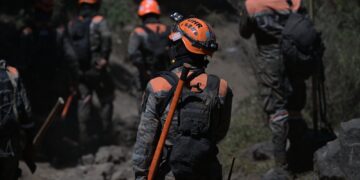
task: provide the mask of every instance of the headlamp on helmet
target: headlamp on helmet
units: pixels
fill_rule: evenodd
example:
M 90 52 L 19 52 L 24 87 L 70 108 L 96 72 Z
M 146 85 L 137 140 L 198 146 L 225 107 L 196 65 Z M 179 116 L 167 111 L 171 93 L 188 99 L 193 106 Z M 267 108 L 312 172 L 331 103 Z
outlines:
M 174 42 L 181 39 L 186 47 L 188 51 L 196 54 L 211 55 L 218 49 L 218 45 L 216 41 L 215 35 L 212 30 L 210 26 L 204 21 L 197 18 L 184 18 L 184 16 L 177 12 L 176 12 L 172 14 L 171 13 L 170 18 L 176 22 L 172 29 L 172 33 L 169 35 L 169 39 Z

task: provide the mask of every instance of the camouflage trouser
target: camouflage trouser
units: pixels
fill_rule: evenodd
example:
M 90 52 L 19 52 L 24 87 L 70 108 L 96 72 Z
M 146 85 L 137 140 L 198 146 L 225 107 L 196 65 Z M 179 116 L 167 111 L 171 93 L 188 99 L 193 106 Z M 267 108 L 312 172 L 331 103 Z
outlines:
M 18 173 L 18 169 L 19 161 L 17 157 L 4 157 L 0 158 L 0 179 L 3 180 L 17 180 L 19 175 Z
M 104 137 L 103 141 L 110 141 L 110 137 L 112 132 L 112 118 L 113 110 L 114 88 L 113 83 L 108 73 L 106 71 L 102 72 L 95 72 L 91 74 L 86 75 L 85 79 L 79 83 L 78 89 L 79 93 L 78 108 L 79 134 L 79 139 L 82 144 L 89 145 L 89 143 L 95 143 L 91 141 L 93 136 L 92 132 L 100 132 Z M 94 120 L 92 112 L 92 96 L 94 91 L 95 91 L 100 103 L 100 111 L 98 114 L 101 120 L 100 128 Z M 102 142 L 107 143 L 109 142 Z
M 262 47 L 255 64 L 256 69 L 255 69 L 260 88 L 260 94 L 264 104 L 264 111 L 268 114 L 270 122 L 269 123 L 273 136 L 272 141 L 274 145 L 274 152 L 275 160 L 277 165 L 286 165 L 286 142 L 288 138 L 289 130 L 289 119 L 293 118 L 292 114 L 294 113 L 300 115 L 300 111 L 305 107 L 306 94 L 305 83 L 303 79 L 288 76 L 282 59 L 280 53 L 280 51 L 275 44 L 274 46 Z M 293 117 L 296 119 L 301 119 L 301 117 Z

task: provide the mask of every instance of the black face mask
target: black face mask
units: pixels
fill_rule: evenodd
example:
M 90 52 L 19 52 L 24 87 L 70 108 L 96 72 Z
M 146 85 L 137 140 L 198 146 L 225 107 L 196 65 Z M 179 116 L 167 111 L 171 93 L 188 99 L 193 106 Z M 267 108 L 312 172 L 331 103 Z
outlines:
M 184 63 L 189 63 L 194 66 L 196 67 L 203 68 L 207 66 L 208 62 L 208 60 L 206 60 L 204 55 L 200 55 L 194 54 L 188 51 L 185 46 L 181 40 L 179 40 L 175 42 L 170 41 L 169 57 L 172 60 L 174 60 L 173 64 L 170 69 L 172 69 L 182 65 Z

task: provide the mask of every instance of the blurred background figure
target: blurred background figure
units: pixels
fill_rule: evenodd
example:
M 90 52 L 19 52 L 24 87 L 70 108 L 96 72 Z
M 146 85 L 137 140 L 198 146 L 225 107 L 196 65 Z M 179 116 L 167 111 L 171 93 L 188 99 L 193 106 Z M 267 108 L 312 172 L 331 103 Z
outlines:
M 79 13 L 77 17 L 68 23 L 68 34 L 72 47 L 75 51 L 75 62 L 72 79 L 74 85 L 73 89 L 78 91 L 78 104 L 77 115 L 79 126 L 79 140 L 82 145 L 84 152 L 91 150 L 100 138 L 102 143 L 108 144 L 111 140 L 112 130 L 112 122 L 114 91 L 114 86 L 108 71 L 108 67 L 112 44 L 111 41 L 111 33 L 106 20 L 105 17 L 100 15 L 98 11 L 100 6 L 100 0 L 79 0 Z M 97 119 L 92 116 L 93 105 L 92 104 L 93 100 L 92 96 L 95 91 L 99 100 L 100 106 L 99 116 L 100 122 L 95 120 Z M 95 127 L 94 131 L 89 127 Z M 98 134 L 94 133 L 96 132 L 101 132 Z M 96 123 L 101 124 L 96 126 Z
M 170 28 L 162 23 L 161 23 L 159 19 L 161 14 L 160 11 L 160 6 L 156 0 L 143 0 L 139 5 L 137 14 L 142 19 L 142 24 L 135 28 L 131 34 L 129 39 L 128 48 L 128 54 L 130 59 L 134 66 L 138 69 L 140 86 L 138 90 L 142 91 L 146 88 L 146 84 L 150 79 L 152 74 L 156 72 L 165 70 L 169 66 L 170 62 L 167 51 L 168 51 L 168 36 L 170 32 Z
M 29 16 L 25 22 L 25 26 L 22 30 L 20 39 L 21 65 L 20 71 L 24 76 L 24 82 L 29 92 L 30 101 L 33 106 L 33 111 L 36 116 L 44 117 L 51 109 L 51 108 L 56 101 L 58 97 L 64 93 L 63 78 L 64 76 L 63 71 L 65 63 L 64 58 L 63 38 L 64 32 L 64 28 L 55 26 L 52 21 L 52 16 L 54 4 L 53 0 L 36 0 L 32 6 L 32 10 L 29 14 Z
M 30 102 L 32 106 L 34 119 L 37 129 L 41 126 L 59 97 L 65 97 L 68 93 L 69 79 L 70 75 L 68 72 L 69 61 L 73 60 L 74 52 L 69 47 L 68 42 L 65 38 L 65 29 L 63 25 L 54 23 L 53 19 L 54 5 L 54 0 L 35 0 L 31 6 L 24 21 L 24 25 L 21 31 L 19 44 L 19 48 L 16 49 L 19 55 L 19 62 L 15 65 L 19 66 L 19 70 L 23 77 L 25 86 L 28 91 Z M 63 151 L 57 151 L 61 147 L 60 138 L 63 134 L 59 125 L 53 125 L 57 128 L 52 128 L 44 140 L 43 148 L 44 152 L 51 161 L 56 161 Z
M 21 155 L 22 154 L 24 159 L 32 159 L 32 141 L 34 134 L 33 128 L 35 128 L 31 118 L 31 107 L 28 100 L 25 88 L 22 83 L 17 70 L 13 67 L 7 65 L 5 60 L 1 59 L 2 55 L 0 54 L 0 104 L 1 104 L 0 109 L 0 179 L 7 180 L 16 180 L 20 176 L 20 172 L 18 168 Z M 20 130 L 24 130 L 26 139 L 23 143 L 25 145 L 23 150 L 20 145 L 22 141 L 20 134 Z M 0 45 L 0 49 L 2 49 L 3 45 Z

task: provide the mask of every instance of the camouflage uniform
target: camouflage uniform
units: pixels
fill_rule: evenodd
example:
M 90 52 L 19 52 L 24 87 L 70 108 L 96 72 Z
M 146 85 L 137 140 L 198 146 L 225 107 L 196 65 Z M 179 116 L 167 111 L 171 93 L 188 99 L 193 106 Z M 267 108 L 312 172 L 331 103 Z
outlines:
M 17 179 L 18 173 L 17 175 L 19 160 L 19 153 L 21 153 L 20 144 L 19 146 L 20 138 L 20 134 L 19 130 L 21 129 L 25 131 L 27 135 L 27 143 L 31 143 L 32 138 L 33 134 L 33 127 L 34 125 L 30 118 L 31 116 L 31 108 L 28 100 L 26 94 L 24 87 L 19 78 L 19 74 L 15 68 L 8 66 L 6 66 L 6 62 L 4 60 L 0 60 L 0 72 L 1 70 L 0 84 L 2 85 L 0 91 L 0 105 L 1 103 L 0 112 L 0 121 L 3 122 L 7 119 L 6 127 L 2 127 L 0 130 L 0 179 L 12 180 Z M 14 95 L 14 89 L 16 86 L 16 92 Z M 9 108 L 13 111 L 8 112 Z M 14 96 L 16 98 L 14 102 L 13 100 Z M 7 71 L 7 73 L 3 72 Z M 11 75 L 11 79 L 9 78 Z
M 164 62 L 165 59 L 168 59 L 168 57 L 165 57 L 159 61 L 154 64 L 150 62 L 149 55 L 146 51 L 144 47 L 147 46 L 151 46 L 148 41 L 148 35 L 146 31 L 141 27 L 136 27 L 131 34 L 129 40 L 128 49 L 128 53 L 129 57 L 133 64 L 137 67 L 139 75 L 140 89 L 141 91 L 145 90 L 147 82 L 150 80 L 151 75 L 155 72 L 161 71 L 166 69 L 168 62 Z M 160 23 L 158 19 L 154 18 L 148 18 L 144 21 L 144 25 L 154 32 L 162 33 L 166 32 L 170 33 L 169 28 L 165 25 Z
M 141 121 L 138 128 L 137 139 L 134 147 L 133 158 L 132 156 L 136 180 L 145 180 L 147 176 L 148 171 L 159 136 L 161 132 L 161 128 L 165 121 L 169 108 L 168 104 L 163 114 L 159 114 L 162 103 L 167 96 L 172 86 L 162 77 L 153 78 L 148 84 L 144 96 L 142 107 Z M 228 86 L 226 81 L 222 79 L 220 83 L 219 94 L 221 101 L 221 119 L 213 119 L 220 124 L 219 125 L 212 135 L 216 143 L 225 137 L 230 124 L 232 100 L 232 91 Z M 158 179 L 162 179 L 171 170 L 167 163 L 170 156 L 172 144 L 173 144 L 174 140 L 178 133 L 178 115 L 177 117 L 178 112 L 176 110 L 165 145 L 162 161 L 160 164 Z M 209 157 L 209 159 L 213 158 L 214 160 L 208 164 L 211 170 L 206 179 L 221 179 L 221 166 L 216 157 Z M 201 89 L 204 89 L 206 85 L 207 74 L 202 74 L 191 81 L 190 85 L 202 84 Z M 179 76 L 180 74 L 179 69 L 175 69 L 172 71 Z
M 78 104 L 78 114 L 80 141 L 85 144 L 90 143 L 91 139 L 89 126 L 91 118 L 92 100 L 92 95 L 95 90 L 101 105 L 100 116 L 102 125 L 103 135 L 110 135 L 112 124 L 111 125 L 113 111 L 114 85 L 106 66 L 100 69 L 96 68 L 97 63 L 102 60 L 104 60 L 108 63 L 112 45 L 111 40 L 111 33 L 106 20 L 103 16 L 95 15 L 89 18 L 92 18 L 89 29 L 89 33 L 90 53 L 91 55 L 89 60 L 91 65 L 90 67 L 82 68 L 80 62 L 75 62 L 76 64 L 72 66 L 76 68 L 76 74 L 74 78 L 78 86 L 79 99 Z M 72 28 L 72 21 L 69 24 L 69 29 Z M 108 141 L 111 137 L 107 137 Z
M 260 94 L 264 104 L 264 111 L 269 115 L 270 121 L 270 125 L 273 135 L 274 150 L 275 160 L 277 165 L 286 165 L 286 139 L 290 138 L 290 141 L 299 137 L 306 127 L 305 123 L 301 117 L 300 111 L 304 108 L 306 96 L 305 84 L 304 79 L 290 76 L 286 71 L 280 48 L 281 32 L 290 13 L 290 7 L 286 0 L 267 1 L 265 0 L 258 1 L 252 0 L 246 0 L 241 16 L 240 29 L 241 36 L 245 38 L 250 38 L 254 33 L 258 49 L 258 57 L 255 61 L 255 72 L 260 85 Z M 289 121 L 302 121 L 302 123 L 298 123 L 298 129 L 303 129 L 290 137 L 289 129 Z M 293 4 L 292 11 L 303 12 L 301 0 L 292 0 Z

